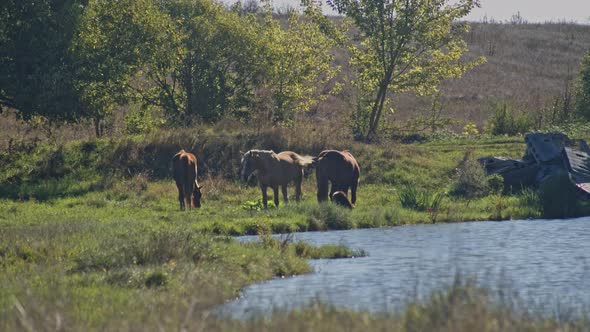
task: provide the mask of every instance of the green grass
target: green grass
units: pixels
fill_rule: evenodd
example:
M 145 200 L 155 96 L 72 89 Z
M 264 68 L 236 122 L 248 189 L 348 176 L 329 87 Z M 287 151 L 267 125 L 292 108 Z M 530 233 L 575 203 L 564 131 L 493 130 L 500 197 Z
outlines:
M 519 156 L 525 151 L 521 138 L 443 141 L 409 145 L 393 144 L 385 146 L 350 143 L 350 149 L 361 165 L 361 179 L 356 208 L 351 211 L 329 203 L 317 204 L 314 176 L 307 176 L 303 184 L 303 199 L 299 204 L 294 202 L 267 209 L 256 207 L 261 194 L 259 189 L 233 180 L 240 157 L 221 154 L 198 155 L 209 165 L 199 183 L 204 185 L 202 209 L 179 211 L 176 186 L 164 173 L 170 156 L 155 156 L 177 147 L 162 144 L 173 135 L 157 138 L 104 141 L 74 142 L 62 147 L 41 147 L 35 153 L 1 157 L 0 164 L 2 188 L 0 194 L 0 330 L 84 330 L 179 329 L 186 325 L 193 329 L 204 326 L 214 330 L 277 330 L 294 318 L 301 328 L 320 330 L 349 321 L 352 330 L 390 326 L 395 330 L 427 329 L 444 321 L 431 318 L 444 310 L 431 304 L 410 305 L 405 313 L 381 316 L 344 311 L 318 304 L 302 311 L 276 314 L 270 321 L 240 322 L 223 322 L 210 317 L 210 309 L 236 295 L 246 285 L 275 277 L 285 277 L 311 271 L 306 259 L 356 257 L 366 255 L 361 249 L 353 250 L 340 245 L 313 246 L 292 240 L 291 232 L 379 227 L 409 224 L 474 220 L 536 218 L 542 214 L 539 195 L 527 191 L 513 195 L 491 195 L 470 199 L 448 196 L 436 202 L 436 217 L 432 215 L 432 202 L 424 209 L 401 206 L 400 190 L 410 184 L 426 197 L 431 198 L 452 188 L 457 166 L 467 151 L 472 150 L 475 158 L 488 155 Z M 289 149 L 310 154 L 303 143 L 282 141 L 279 136 L 277 150 Z M 241 244 L 229 235 L 263 234 L 260 242 Z M 222 139 L 229 151 L 237 150 L 245 143 L 230 135 Z M 543 321 L 517 317 L 528 327 L 545 326 Z M 481 319 L 491 325 L 498 317 L 494 308 Z M 288 233 L 277 238 L 269 237 L 270 233 Z M 214 143 L 208 143 L 204 151 L 214 150 Z M 265 138 L 253 137 L 250 142 L 263 142 Z M 229 165 L 216 169 L 223 161 Z M 56 166 L 48 165 L 48 157 Z M 447 324 L 455 324 L 451 316 Z M 559 326 L 550 321 L 549 327 Z

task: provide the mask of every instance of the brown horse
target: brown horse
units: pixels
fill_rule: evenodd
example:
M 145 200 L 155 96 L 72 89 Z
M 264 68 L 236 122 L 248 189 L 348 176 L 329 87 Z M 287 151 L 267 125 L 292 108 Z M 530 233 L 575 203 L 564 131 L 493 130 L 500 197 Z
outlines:
M 272 187 L 274 194 L 274 200 L 275 206 L 279 207 L 279 198 L 278 189 L 281 185 L 284 202 L 288 204 L 287 187 L 289 182 L 294 181 L 296 201 L 299 201 L 301 196 L 301 185 L 303 177 L 304 167 L 312 164 L 312 157 L 308 156 L 302 156 L 290 151 L 285 151 L 278 154 L 271 150 L 251 150 L 243 154 L 241 162 L 242 164 L 241 177 L 244 181 L 248 179 L 251 174 L 256 171 L 262 193 L 263 202 L 265 209 L 267 206 L 267 188 Z
M 331 197 L 332 202 L 336 203 L 336 204 L 353 210 L 354 206 L 348 199 L 347 196 L 344 192 L 340 191 L 336 191 L 338 192 L 334 192 L 334 193 Z
M 330 194 L 331 199 L 335 192 L 342 191 L 345 197 L 347 196 L 349 187 L 351 190 L 351 202 L 353 206 L 356 201 L 356 194 L 360 173 L 360 168 L 356 160 L 349 151 L 324 150 L 318 156 L 314 158 L 313 165 L 316 169 L 317 189 L 317 198 L 319 203 L 328 199 L 328 190 L 329 182 L 331 183 Z
M 197 160 L 194 154 L 186 152 L 185 150 L 180 150 L 172 159 L 174 177 L 179 194 L 178 198 L 180 203 L 180 210 L 184 210 L 187 205 L 189 209 L 196 207 L 201 208 L 201 190 L 202 186 L 199 186 L 197 180 Z

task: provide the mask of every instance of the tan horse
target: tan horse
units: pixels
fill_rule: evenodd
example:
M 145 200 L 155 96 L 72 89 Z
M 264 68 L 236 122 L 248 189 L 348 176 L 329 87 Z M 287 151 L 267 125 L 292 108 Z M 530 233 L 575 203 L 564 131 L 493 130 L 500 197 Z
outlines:
M 186 152 L 185 150 L 181 150 L 172 158 L 173 166 L 173 171 L 174 177 L 179 194 L 178 198 L 180 203 L 180 210 L 184 210 L 187 205 L 189 209 L 194 208 L 201 208 L 201 188 L 203 187 L 198 185 L 197 178 L 197 160 L 194 154 Z
M 342 191 L 347 201 L 348 190 L 351 189 L 351 202 L 353 206 L 356 202 L 356 194 L 360 173 L 360 168 L 356 160 L 349 151 L 324 150 L 318 156 L 314 158 L 313 164 L 316 168 L 317 190 L 317 198 L 319 203 L 328 199 L 328 193 L 329 181 L 331 185 L 329 197 L 332 198 L 335 192 Z
M 288 204 L 287 186 L 289 182 L 295 181 L 295 191 L 296 201 L 299 201 L 301 196 L 301 185 L 303 177 L 303 168 L 312 164 L 313 159 L 309 156 L 302 156 L 290 151 L 285 151 L 278 154 L 271 150 L 251 150 L 243 154 L 242 161 L 241 179 L 246 180 L 256 170 L 262 194 L 263 202 L 265 209 L 267 206 L 267 187 L 272 188 L 274 193 L 274 202 L 277 207 L 279 206 L 279 199 L 278 188 L 281 186 L 284 202 Z

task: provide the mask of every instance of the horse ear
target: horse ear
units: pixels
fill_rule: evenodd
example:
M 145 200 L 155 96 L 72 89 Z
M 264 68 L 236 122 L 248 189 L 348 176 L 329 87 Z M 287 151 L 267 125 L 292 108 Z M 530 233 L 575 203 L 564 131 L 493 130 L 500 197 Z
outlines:
M 240 150 L 239 150 L 239 153 L 242 155 L 246 154 L 242 151 Z

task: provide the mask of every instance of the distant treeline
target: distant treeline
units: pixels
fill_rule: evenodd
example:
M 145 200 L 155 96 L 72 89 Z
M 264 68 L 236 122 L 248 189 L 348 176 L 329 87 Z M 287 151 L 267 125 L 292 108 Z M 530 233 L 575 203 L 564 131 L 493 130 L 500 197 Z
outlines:
M 65 123 L 91 120 L 97 137 L 104 134 L 104 122 L 123 107 L 125 133 L 144 133 L 158 126 L 172 127 L 214 122 L 227 117 L 261 125 L 276 126 L 291 125 L 298 113 L 315 109 L 331 95 L 338 94 L 339 105 L 346 104 L 346 111 L 339 114 L 354 138 L 369 141 L 377 137 L 378 130 L 398 128 L 391 122 L 397 94 L 407 92 L 435 96 L 426 116 L 413 114 L 412 130 L 436 131 L 452 122 L 443 113 L 437 88 L 445 78 L 459 77 L 468 70 L 485 62 L 484 57 L 464 56 L 468 49 L 463 37 L 473 38 L 467 23 L 459 21 L 476 5 L 473 0 L 451 5 L 448 0 L 408 2 L 404 1 L 366 0 L 355 2 L 336 0 L 329 3 L 342 17 L 327 19 L 315 2 L 305 1 L 304 13 L 292 10 L 278 15 L 267 2 L 260 4 L 252 0 L 228 7 L 215 0 L 43 0 L 35 1 L 7 0 L 0 3 L 0 111 L 13 110 L 18 118 L 34 122 Z M 562 104 L 553 107 L 590 118 L 589 54 L 582 63 L 582 68 L 574 87 L 565 90 Z M 499 105 L 491 118 L 490 133 L 513 133 L 538 127 L 536 118 L 515 113 L 503 105 Z M 552 116 L 554 122 L 563 122 L 563 117 Z
M 0 4 L 0 104 L 3 109 L 14 109 L 19 117 L 29 119 L 39 116 L 58 121 L 76 121 L 85 118 L 95 120 L 97 135 L 101 134 L 100 122 L 119 104 L 136 103 L 142 105 L 139 116 L 152 106 L 164 111 L 166 120 L 174 122 L 199 121 L 212 122 L 229 113 L 240 118 L 264 118 L 275 123 L 289 121 L 293 112 L 308 109 L 335 87 L 326 85 L 336 74 L 330 51 L 333 41 L 320 32 L 319 26 L 292 12 L 282 22 L 275 18 L 270 7 L 262 8 L 235 7 L 231 10 L 212 0 L 172 0 L 168 1 L 146 0 L 103 1 L 97 0 L 48 0 L 34 1 L 8 0 Z

